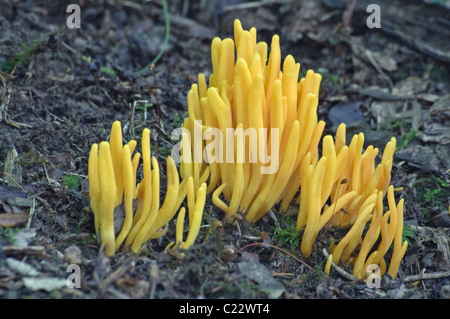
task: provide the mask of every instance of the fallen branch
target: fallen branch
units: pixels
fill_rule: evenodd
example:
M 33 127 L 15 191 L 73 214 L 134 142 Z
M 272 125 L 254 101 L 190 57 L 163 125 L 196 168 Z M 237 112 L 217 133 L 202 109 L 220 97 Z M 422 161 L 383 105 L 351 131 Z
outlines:
M 417 275 L 413 275 L 405 277 L 403 281 L 404 282 L 412 282 L 424 280 L 429 280 L 440 279 L 448 277 L 450 277 L 450 270 L 448 271 L 438 272 L 430 273 L 426 273 Z

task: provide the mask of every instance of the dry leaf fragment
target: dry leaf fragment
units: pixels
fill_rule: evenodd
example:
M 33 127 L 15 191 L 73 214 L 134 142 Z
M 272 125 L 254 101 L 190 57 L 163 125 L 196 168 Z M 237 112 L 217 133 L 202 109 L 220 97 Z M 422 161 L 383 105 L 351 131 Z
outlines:
M 33 291 L 43 290 L 49 292 L 53 290 L 59 290 L 67 286 L 66 280 L 65 278 L 49 277 L 44 277 L 40 278 L 34 277 L 26 277 L 22 279 L 25 286 L 27 288 Z
M 18 155 L 17 151 L 13 146 L 8 152 L 5 160 L 4 167 L 5 179 L 8 185 L 10 186 L 17 187 L 21 187 L 22 181 L 22 171 L 21 166 L 17 163 Z
M 23 276 L 34 277 L 38 276 L 40 274 L 34 267 L 27 263 L 21 261 L 14 258 L 6 258 L 6 265 L 13 271 Z
M 27 222 L 29 217 L 29 213 L 2 213 L 4 214 L 0 214 L 0 226 L 5 227 L 14 227 Z

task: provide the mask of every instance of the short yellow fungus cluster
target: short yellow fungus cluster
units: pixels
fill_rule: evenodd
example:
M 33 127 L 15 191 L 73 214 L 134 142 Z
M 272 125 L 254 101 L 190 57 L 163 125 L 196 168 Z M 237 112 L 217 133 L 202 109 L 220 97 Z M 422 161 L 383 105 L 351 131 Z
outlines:
M 385 195 L 389 186 L 391 179 L 391 173 L 394 153 L 396 148 L 396 140 L 393 136 L 385 147 L 382 156 L 381 163 L 375 166 L 375 159 L 378 154 L 379 150 L 371 145 L 366 148 L 363 153 L 364 138 L 364 134 L 360 133 L 353 137 L 348 147 L 348 159 L 345 166 L 339 171 L 337 180 L 330 195 L 331 203 L 344 194 L 350 191 L 356 192 L 355 198 L 345 205 L 343 210 L 337 213 L 331 220 L 331 224 L 337 226 L 345 226 L 353 223 L 362 204 L 372 193 L 376 189 L 380 191 Z M 335 146 L 337 151 L 340 151 L 346 147 L 346 128 L 343 123 L 337 128 Z
M 168 249 L 172 246 L 175 250 L 180 249 L 188 249 L 192 247 L 199 233 L 206 199 L 206 183 L 202 183 L 195 195 L 193 178 L 189 176 L 187 187 L 187 199 L 189 227 L 189 232 L 185 241 L 183 238 L 185 215 L 185 207 L 181 208 L 176 221 L 176 242 L 169 244 Z
M 335 142 L 330 134 L 324 137 L 322 143 L 322 155 L 318 162 L 315 158 L 306 157 L 300 170 L 300 177 L 302 184 L 299 200 L 300 205 L 297 223 L 297 230 L 305 228 L 302 244 L 302 254 L 307 257 L 311 252 L 312 246 L 319 231 L 328 223 L 334 226 L 347 226 L 353 224 L 367 198 L 377 189 L 385 194 L 390 181 L 393 154 L 395 150 L 396 141 L 394 137 L 386 146 L 381 163 L 375 168 L 375 158 L 379 150 L 370 145 L 363 153 L 364 134 L 360 133 L 352 138 L 350 145 L 346 146 L 346 129 L 345 124 L 341 124 L 337 130 Z M 328 206 L 327 201 L 332 202 Z
M 335 140 L 330 135 L 324 136 L 322 144 L 322 157 L 316 162 L 308 163 L 309 158 L 305 159 L 300 173 L 302 182 L 300 194 L 300 204 L 297 225 L 298 230 L 304 229 L 301 245 L 302 256 L 307 257 L 311 254 L 316 237 L 326 224 L 334 226 L 350 226 L 349 231 L 333 250 L 333 263 L 338 264 L 340 260 L 347 262 L 354 260 L 354 276 L 361 279 L 366 275 L 364 271 L 371 264 L 379 266 L 383 274 L 386 269 L 386 264 L 383 259 L 395 237 L 396 244 L 388 273 L 395 278 L 399 264 L 406 250 L 407 242 L 401 243 L 403 224 L 403 198 L 396 207 L 393 186 L 389 186 L 391 175 L 392 162 L 397 140 L 393 138 L 387 143 L 382 156 L 381 163 L 375 166 L 375 159 L 379 149 L 369 146 L 363 152 L 364 136 L 363 132 L 354 136 L 347 147 L 346 142 L 346 126 L 342 123 L 337 130 Z M 374 245 L 380 234 L 381 228 L 382 245 L 367 258 L 368 254 Z M 383 213 L 383 198 L 388 193 L 389 212 Z M 370 227 L 362 241 L 364 228 L 371 219 Z M 359 253 L 356 259 L 351 255 L 360 247 Z
M 170 155 L 167 159 L 167 185 L 166 198 L 160 207 L 160 179 L 159 164 L 155 157 L 151 156 L 150 137 L 150 129 L 144 129 L 142 135 L 142 154 L 143 178 L 140 183 L 136 185 L 136 175 L 141 155 L 137 152 L 132 156 L 137 144 L 134 139 L 123 146 L 122 139 L 121 123 L 117 121 L 113 123 L 109 142 L 104 141 L 99 144 L 92 144 L 88 162 L 89 190 L 91 202 L 91 208 L 95 217 L 95 228 L 97 233 L 101 238 L 101 243 L 105 248 L 106 255 L 113 256 L 123 243 L 135 253 L 139 253 L 143 244 L 149 240 L 162 236 L 167 231 L 163 228 L 173 217 L 187 195 L 189 182 L 186 180 L 180 181 L 176 165 Z M 125 219 L 117 238 L 114 226 L 114 210 L 123 203 Z M 204 201 L 198 200 L 199 204 L 195 206 L 196 220 L 201 219 L 204 205 Z
M 353 276 L 359 279 L 364 279 L 372 273 L 369 269 L 374 270 L 373 266 L 379 267 L 379 275 L 382 276 L 387 272 L 394 280 L 397 277 L 399 266 L 408 246 L 407 241 L 402 241 L 403 219 L 403 214 L 404 200 L 402 199 L 396 204 L 394 196 L 394 190 L 393 185 L 389 186 L 387 195 L 389 208 L 387 212 L 383 212 L 383 192 L 376 190 L 365 200 L 359 212 L 353 225 L 343 239 L 332 249 L 333 253 L 329 256 L 336 265 L 341 260 L 347 263 L 350 262 L 353 264 Z M 393 242 L 393 250 L 388 269 L 384 258 Z M 370 219 L 370 224 L 366 234 L 362 235 L 366 224 Z M 381 236 L 381 239 L 376 249 L 372 249 Z M 359 247 L 359 251 L 356 256 L 352 256 L 357 247 Z
M 396 278 L 400 262 L 405 254 L 408 245 L 406 240 L 402 242 L 403 216 L 404 200 L 402 199 L 396 204 L 394 196 L 394 188 L 391 184 L 388 189 L 387 196 L 389 208 L 387 212 L 383 213 L 383 191 L 377 191 L 365 200 L 371 203 L 368 205 L 375 205 L 369 228 L 361 242 L 363 226 L 357 226 L 358 220 L 361 220 L 361 225 L 365 223 L 365 219 L 369 218 L 369 214 L 363 211 L 356 219 L 355 223 L 342 241 L 337 245 L 333 251 L 333 258 L 336 263 L 339 259 L 339 255 L 344 261 L 350 259 L 351 254 L 357 246 L 361 246 L 357 257 L 353 262 L 353 275 L 358 278 L 363 278 L 368 275 L 367 270 L 369 265 L 376 265 L 380 267 L 380 276 L 387 272 L 392 278 Z M 392 255 L 388 270 L 384 258 L 393 242 L 393 248 Z M 372 248 L 375 244 L 380 235 L 381 232 L 381 240 L 376 249 L 369 255 Z M 346 238 L 347 244 L 343 243 Z

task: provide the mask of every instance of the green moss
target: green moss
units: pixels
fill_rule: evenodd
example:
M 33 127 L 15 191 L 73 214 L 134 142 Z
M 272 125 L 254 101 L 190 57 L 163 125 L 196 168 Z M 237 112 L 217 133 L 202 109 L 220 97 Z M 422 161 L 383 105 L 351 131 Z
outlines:
M 16 240 L 14 237 L 19 231 L 21 229 L 18 227 L 10 227 L 6 228 L 4 227 L 0 227 L 0 241 L 3 241 L 4 238 L 4 242 L 11 244 L 14 244 Z
M 449 185 L 446 181 L 441 178 L 432 176 L 420 179 L 414 185 L 416 191 L 417 197 L 417 201 L 421 208 L 421 212 L 424 216 L 424 221 L 426 222 L 429 220 L 431 211 L 434 210 L 448 210 L 448 199 L 450 196 L 450 190 Z
M 64 175 L 62 178 L 65 186 L 70 189 L 78 189 L 81 177 L 77 175 Z
M 400 150 L 406 147 L 407 144 L 414 139 L 419 131 L 414 129 L 411 129 L 411 130 L 404 134 L 400 143 L 398 144 L 397 149 Z
M 299 233 L 296 228 L 296 221 L 292 219 L 288 218 L 284 220 L 283 225 L 277 222 L 275 226 L 273 237 L 274 240 L 277 244 L 280 247 L 294 253 L 298 252 L 301 244 L 301 236 L 299 236 Z

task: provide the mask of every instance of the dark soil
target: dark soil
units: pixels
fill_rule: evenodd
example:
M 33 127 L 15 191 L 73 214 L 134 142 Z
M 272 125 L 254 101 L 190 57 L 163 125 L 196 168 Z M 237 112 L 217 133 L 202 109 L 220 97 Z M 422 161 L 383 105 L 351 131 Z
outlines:
M 67 1 L 30 1 L 0 0 L 0 213 L 16 213 L 11 221 L 1 219 L 0 234 L 0 298 L 389 298 L 445 299 L 450 297 L 449 203 L 450 163 L 450 75 L 449 42 L 450 6 L 448 1 L 378 1 L 381 9 L 381 28 L 367 28 L 366 2 L 359 1 L 348 23 L 342 18 L 349 1 L 283 1 L 253 2 L 217 0 L 209 1 L 170 1 L 170 40 L 154 70 L 137 71 L 147 67 L 157 55 L 164 43 L 165 17 L 161 1 L 79 1 L 81 12 L 81 28 L 67 28 Z M 88 156 L 91 145 L 108 138 L 112 121 L 121 120 L 126 140 L 139 139 L 144 126 L 152 129 L 153 144 L 157 144 L 159 107 L 161 125 L 159 155 L 162 164 L 174 144 L 169 135 L 187 114 L 186 94 L 199 73 L 210 74 L 210 43 L 214 36 L 232 37 L 232 21 L 240 17 L 244 28 L 257 27 L 259 40 L 270 42 L 272 34 L 279 34 L 283 56 L 291 54 L 301 63 L 302 73 L 311 68 L 323 75 L 320 97 L 319 117 L 327 122 L 326 132 L 332 134 L 338 123 L 345 122 L 353 134 L 364 130 L 366 142 L 382 149 L 391 136 L 396 136 L 399 144 L 393 169 L 393 184 L 404 189 L 399 193 L 405 200 L 405 225 L 410 243 L 396 280 L 385 276 L 376 290 L 363 282 L 355 282 L 333 269 L 328 277 L 323 272 L 326 258 L 321 251 L 340 231 L 331 229 L 319 239 L 311 257 L 304 261 L 299 253 L 298 236 L 293 235 L 292 224 L 297 206 L 284 216 L 267 217 L 252 226 L 242 220 L 236 225 L 213 226 L 215 219 L 222 220 L 223 216 L 208 198 L 202 228 L 196 245 L 183 256 L 164 253 L 164 249 L 174 238 L 174 221 L 170 222 L 168 233 L 160 239 L 149 242 L 140 257 L 120 250 L 113 258 L 105 258 L 97 242 L 89 200 L 87 177 Z M 80 266 L 81 288 L 66 287 L 69 263 Z M 342 266 L 350 274 L 352 269 Z

